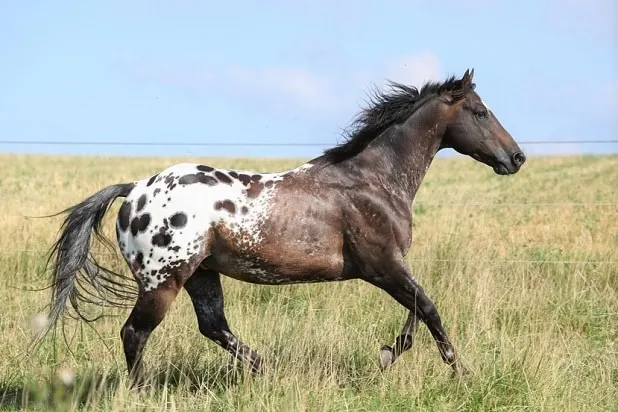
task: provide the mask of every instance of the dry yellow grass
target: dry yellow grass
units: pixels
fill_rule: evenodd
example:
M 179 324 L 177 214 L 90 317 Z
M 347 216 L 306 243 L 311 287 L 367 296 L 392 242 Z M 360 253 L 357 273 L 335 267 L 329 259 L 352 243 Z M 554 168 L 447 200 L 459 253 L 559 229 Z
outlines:
M 0 159 L 0 277 L 4 283 L 0 327 L 2 339 L 0 391 L 0 411 L 26 406 L 30 409 L 139 410 L 319 410 L 425 410 L 429 411 L 480 410 L 618 411 L 618 263 L 618 230 L 618 156 L 595 157 L 531 158 L 518 176 L 501 177 L 470 159 L 436 159 L 417 197 L 414 213 L 414 245 L 408 257 L 412 270 L 437 305 L 449 334 L 475 375 L 463 380 L 452 379 L 425 327 L 421 327 L 414 348 L 385 373 L 378 372 L 377 353 L 381 344 L 391 343 L 405 320 L 406 311 L 381 291 L 359 281 L 325 284 L 282 286 L 256 286 L 225 278 L 226 314 L 233 330 L 266 358 L 266 375 L 253 378 L 229 360 L 229 355 L 199 334 L 189 298 L 182 294 L 148 344 L 144 360 L 153 377 L 153 386 L 143 394 L 127 390 L 119 329 L 129 312 L 122 310 L 110 311 L 115 316 L 94 323 L 98 335 L 89 327 L 68 323 L 72 355 L 59 339 L 56 347 L 48 340 L 37 355 L 25 360 L 21 355 L 31 336 L 30 321 L 47 303 L 49 291 L 27 292 L 22 289 L 42 287 L 48 279 L 43 271 L 46 250 L 55 239 L 62 218 L 26 219 L 59 211 L 107 185 L 145 177 L 174 162 L 194 160 L 220 166 L 272 171 L 294 167 L 300 160 L 265 161 L 234 159 L 129 159 L 94 157 L 57 157 L 2 155 Z M 75 386 L 67 388 L 58 378 L 61 367 L 76 372 Z M 106 219 L 106 233 L 113 238 L 113 222 L 119 201 Z M 102 263 L 126 271 L 121 260 L 104 255 Z

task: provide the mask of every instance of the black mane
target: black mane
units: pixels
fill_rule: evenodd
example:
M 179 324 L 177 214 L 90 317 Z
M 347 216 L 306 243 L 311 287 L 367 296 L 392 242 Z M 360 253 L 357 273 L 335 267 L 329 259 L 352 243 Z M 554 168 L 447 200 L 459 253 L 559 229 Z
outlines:
M 409 86 L 393 82 L 388 83 L 388 90 L 384 92 L 376 90 L 372 96 L 370 94 L 369 106 L 361 111 L 349 127 L 343 134 L 346 139 L 345 142 L 324 151 L 323 158 L 330 163 L 337 163 L 356 155 L 366 148 L 370 143 L 392 125 L 404 123 L 422 104 L 426 97 L 432 96 L 444 91 L 457 89 L 461 87 L 461 80 L 451 76 L 443 82 L 428 82 L 423 85 L 420 90 L 413 86 Z

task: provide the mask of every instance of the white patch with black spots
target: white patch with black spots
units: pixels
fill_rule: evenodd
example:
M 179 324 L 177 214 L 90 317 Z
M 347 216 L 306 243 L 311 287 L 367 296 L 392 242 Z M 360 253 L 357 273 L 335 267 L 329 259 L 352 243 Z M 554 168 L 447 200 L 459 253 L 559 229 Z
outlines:
M 157 288 L 174 269 L 196 257 L 204 259 L 205 237 L 211 227 L 222 224 L 232 235 L 236 235 L 241 247 L 253 248 L 263 240 L 261 225 L 268 215 L 272 198 L 276 192 L 278 182 L 309 169 L 312 165 L 306 164 L 292 170 L 278 173 L 264 173 L 218 169 L 194 163 L 182 163 L 166 168 L 155 177 L 151 177 L 135 182 L 136 186 L 127 197 L 117 220 L 117 231 L 120 248 L 126 260 L 145 291 Z

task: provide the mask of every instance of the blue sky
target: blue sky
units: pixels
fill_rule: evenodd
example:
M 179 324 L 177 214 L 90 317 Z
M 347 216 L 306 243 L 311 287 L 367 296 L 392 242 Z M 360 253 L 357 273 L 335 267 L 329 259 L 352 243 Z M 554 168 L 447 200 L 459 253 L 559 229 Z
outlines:
M 214 2 L 185 0 L 72 2 L 59 0 L 30 2 L 9 0 L 0 2 L 0 140 L 179 142 L 178 146 L 36 146 L 0 144 L 0 152 L 142 155 L 242 156 L 312 156 L 340 140 L 339 133 L 356 114 L 372 84 L 381 86 L 386 79 L 417 85 L 428 79 L 441 79 L 474 66 L 477 90 L 517 141 L 541 140 L 618 139 L 618 13 L 615 0 L 529 0 L 525 1 L 455 0 L 432 1 L 294 0 Z M 527 153 L 618 153 L 617 144 L 523 146 Z M 327 146 L 293 147 L 184 146 L 181 142 L 250 142 L 275 143 L 293 141 Z

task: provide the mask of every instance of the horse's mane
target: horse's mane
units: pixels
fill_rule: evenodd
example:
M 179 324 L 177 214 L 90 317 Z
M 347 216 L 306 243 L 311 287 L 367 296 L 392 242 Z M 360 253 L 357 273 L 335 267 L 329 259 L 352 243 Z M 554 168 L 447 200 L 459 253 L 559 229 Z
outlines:
M 413 86 L 409 86 L 394 82 L 388 82 L 388 87 L 386 91 L 375 90 L 369 97 L 369 106 L 361 111 L 352 123 L 343 133 L 346 141 L 336 146 L 324 151 L 323 158 L 330 163 L 337 163 L 354 156 L 362 151 L 376 138 L 392 125 L 403 123 L 432 96 L 448 90 L 456 90 L 461 87 L 461 80 L 452 76 L 441 82 L 428 82 L 423 85 L 420 90 Z

